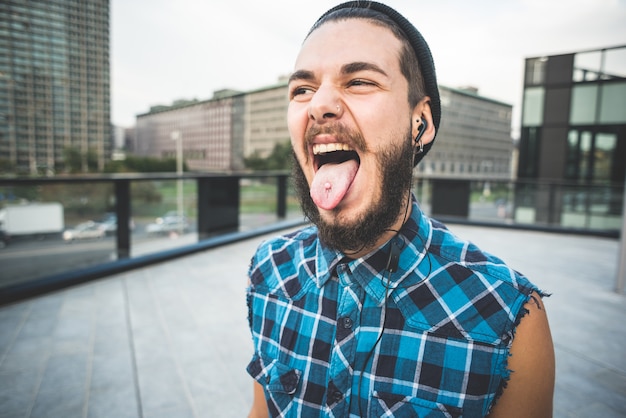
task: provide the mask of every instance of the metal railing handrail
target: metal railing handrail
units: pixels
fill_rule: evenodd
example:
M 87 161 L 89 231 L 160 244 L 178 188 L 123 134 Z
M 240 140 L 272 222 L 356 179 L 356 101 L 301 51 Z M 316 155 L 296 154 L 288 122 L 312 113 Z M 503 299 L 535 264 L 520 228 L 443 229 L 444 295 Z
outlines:
M 23 283 L 0 288 L 0 305 L 103 277 L 205 250 L 218 246 L 301 225 L 307 222 L 303 218 L 293 221 L 286 221 L 288 180 L 290 175 L 289 171 L 277 171 L 261 172 L 239 171 L 240 172 L 185 173 L 180 176 L 175 173 L 135 173 L 44 177 L 0 177 L 0 186 L 25 186 L 67 183 L 111 183 L 114 187 L 117 228 L 115 250 L 117 254 L 116 260 L 63 273 L 51 275 Z M 131 182 L 180 179 L 197 181 L 197 210 L 198 242 L 131 258 L 130 222 L 131 218 Z M 211 211 L 210 204 L 214 187 L 229 187 L 227 194 L 239 194 L 239 179 L 262 179 L 277 178 L 276 213 L 278 223 L 243 232 L 231 227 L 216 232 L 214 219 L 219 212 Z M 620 230 L 606 229 L 559 227 L 547 224 L 518 224 L 509 222 L 476 220 L 444 215 L 434 216 L 445 223 L 459 223 L 489 227 L 524 229 L 615 238 L 620 238 Z M 521 180 L 504 180 L 488 178 L 459 179 L 460 181 L 476 183 L 502 183 L 513 189 L 527 186 L 540 189 L 557 190 L 580 188 L 586 191 L 597 190 L 623 192 L 623 185 L 604 183 L 586 183 L 566 181 L 556 182 Z M 416 183 L 442 180 L 449 181 L 451 177 L 419 177 Z
M 291 228 L 306 224 L 304 219 L 278 222 L 271 225 L 259 227 L 249 231 L 242 231 L 223 234 L 190 244 L 184 245 L 174 248 L 129 258 L 120 259 L 88 267 L 51 275 L 27 282 L 0 288 L 0 306 L 81 284 L 94 280 L 159 263 L 226 245 Z

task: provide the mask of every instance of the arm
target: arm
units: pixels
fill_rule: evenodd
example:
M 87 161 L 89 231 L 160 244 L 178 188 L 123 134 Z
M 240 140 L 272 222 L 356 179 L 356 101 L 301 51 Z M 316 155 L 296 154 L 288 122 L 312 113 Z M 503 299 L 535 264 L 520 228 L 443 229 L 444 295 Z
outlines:
M 525 306 L 529 313 L 523 317 L 517 328 L 511 349 L 508 366 L 512 373 L 507 386 L 488 417 L 493 418 L 552 417 L 552 408 L 555 374 L 555 362 L 553 344 L 545 308 L 539 296 L 535 293 Z
M 264 390 L 262 386 L 258 382 L 254 381 L 253 394 L 253 404 L 250 412 L 247 418 L 269 418 L 269 415 L 265 398 Z

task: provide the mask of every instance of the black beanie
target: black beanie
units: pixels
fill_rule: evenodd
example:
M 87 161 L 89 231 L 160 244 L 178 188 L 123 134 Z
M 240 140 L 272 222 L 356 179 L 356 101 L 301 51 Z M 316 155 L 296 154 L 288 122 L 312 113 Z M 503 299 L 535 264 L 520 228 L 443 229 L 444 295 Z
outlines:
M 441 110 L 440 99 L 434 63 L 429 47 L 425 40 L 418 30 L 407 19 L 394 9 L 386 5 L 373 1 L 348 1 L 332 8 L 322 15 L 318 20 L 314 27 L 329 14 L 341 9 L 355 8 L 366 9 L 370 9 L 383 14 L 395 22 L 402 31 L 415 52 L 423 79 L 426 94 L 431 98 L 430 104 L 433 121 L 437 133 L 439 129 L 441 114 Z M 419 162 L 432 146 L 434 140 L 428 144 L 424 145 L 424 152 L 416 155 L 414 162 L 414 166 Z

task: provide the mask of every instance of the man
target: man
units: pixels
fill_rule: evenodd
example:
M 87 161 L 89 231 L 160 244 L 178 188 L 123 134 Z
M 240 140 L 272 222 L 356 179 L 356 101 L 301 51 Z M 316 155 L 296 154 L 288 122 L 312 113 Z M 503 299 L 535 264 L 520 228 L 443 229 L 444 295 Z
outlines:
M 251 262 L 248 302 L 255 354 L 247 369 L 254 380 L 254 402 L 250 416 L 328 417 L 457 417 L 551 417 L 554 376 L 554 355 L 547 319 L 538 288 L 498 259 L 453 236 L 444 226 L 423 214 L 411 193 L 412 168 L 430 148 L 439 125 L 440 105 L 433 63 L 427 44 L 416 29 L 395 10 L 376 2 L 346 2 L 324 14 L 311 30 L 302 47 L 289 82 L 288 124 L 294 153 L 294 178 L 303 210 L 314 226 L 262 243 Z

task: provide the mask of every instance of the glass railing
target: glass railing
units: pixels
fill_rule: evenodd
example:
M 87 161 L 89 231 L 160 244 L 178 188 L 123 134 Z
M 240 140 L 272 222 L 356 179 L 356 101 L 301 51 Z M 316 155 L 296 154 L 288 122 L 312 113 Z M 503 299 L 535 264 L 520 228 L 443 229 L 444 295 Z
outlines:
M 36 178 L 0 178 L 0 252 L 0 294 L 25 286 L 37 287 L 39 283 L 62 281 L 64 276 L 81 276 L 83 270 L 100 266 L 114 266 L 151 255 L 156 259 L 165 252 L 200 243 L 225 234 L 241 233 L 292 220 L 296 223 L 304 221 L 287 172 L 257 174 L 186 174 L 180 178 L 170 173 L 144 175 Z M 560 231 L 589 233 L 618 237 L 621 224 L 624 193 L 621 185 L 583 185 L 577 184 L 451 179 L 416 179 L 414 183 L 414 191 L 424 212 L 441 220 L 531 228 L 544 228 Z
M 622 185 L 608 184 L 587 184 L 484 180 L 453 180 L 458 188 L 446 190 L 445 181 L 439 188 L 439 195 L 453 194 L 459 196 L 450 203 L 452 210 L 446 211 L 446 206 L 439 211 L 431 205 L 435 196 L 437 179 L 427 179 L 417 182 L 415 192 L 424 211 L 435 217 L 452 221 L 457 220 L 471 223 L 508 225 L 523 228 L 542 228 L 556 231 L 585 233 L 617 237 L 621 227 L 624 190 Z M 465 214 L 457 214 L 459 207 L 466 208 Z

